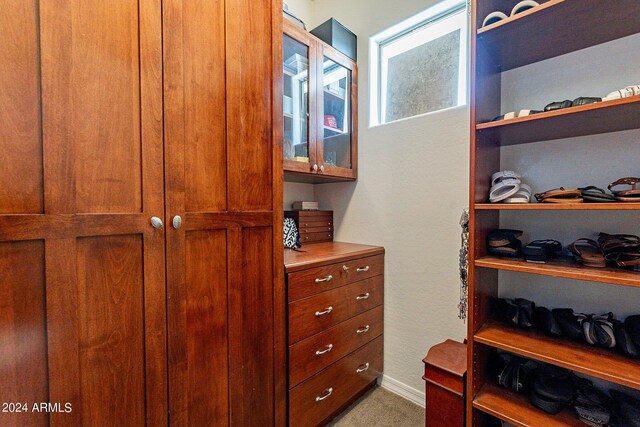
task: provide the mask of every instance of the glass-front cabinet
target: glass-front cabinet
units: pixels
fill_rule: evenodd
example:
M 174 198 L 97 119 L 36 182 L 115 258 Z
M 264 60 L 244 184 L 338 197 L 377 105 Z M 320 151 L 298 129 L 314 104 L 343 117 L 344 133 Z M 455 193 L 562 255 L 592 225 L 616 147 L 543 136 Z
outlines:
M 283 40 L 283 152 L 285 179 L 292 181 L 319 182 L 357 179 L 356 103 L 355 83 L 356 77 L 356 67 L 355 62 L 304 30 L 285 20 Z

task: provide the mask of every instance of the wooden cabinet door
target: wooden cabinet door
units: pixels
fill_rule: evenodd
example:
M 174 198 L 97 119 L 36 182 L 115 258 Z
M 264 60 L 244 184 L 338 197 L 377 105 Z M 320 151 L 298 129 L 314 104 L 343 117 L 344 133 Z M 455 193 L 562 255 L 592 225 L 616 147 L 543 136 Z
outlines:
M 320 175 L 349 179 L 357 179 L 357 68 L 355 62 L 340 52 L 330 46 L 318 41 L 319 45 L 316 64 L 318 77 L 316 92 L 317 96 L 316 149 Z
M 273 146 L 273 67 L 272 28 L 275 15 L 281 15 L 281 6 L 270 0 L 166 0 L 163 4 L 165 104 L 165 164 L 167 232 L 167 267 L 170 423 L 177 426 L 250 425 L 262 426 L 273 425 L 276 407 L 274 388 L 285 386 L 276 383 L 274 368 L 285 364 L 274 346 L 284 347 L 283 336 L 274 333 L 275 316 L 283 310 L 284 296 L 281 285 L 282 251 L 280 240 L 273 241 L 281 222 L 281 145 Z M 175 216 L 181 217 L 181 227 L 172 227 Z
M 165 425 L 167 420 L 166 389 L 166 334 L 164 272 L 164 230 L 151 227 L 150 216 L 163 217 L 161 5 L 159 0 L 14 0 L 3 2 L 0 18 L 0 79 L 3 85 L 0 94 L 0 282 L 3 288 L 0 304 L 0 396 L 2 401 L 28 403 L 28 413 L 0 414 L 0 425 Z M 51 402 L 48 411 L 33 411 L 33 404 Z

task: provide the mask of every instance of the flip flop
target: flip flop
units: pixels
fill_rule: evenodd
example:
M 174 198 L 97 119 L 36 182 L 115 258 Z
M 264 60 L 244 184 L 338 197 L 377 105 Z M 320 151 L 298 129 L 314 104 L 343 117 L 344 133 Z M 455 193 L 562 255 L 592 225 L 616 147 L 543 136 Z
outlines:
M 607 194 L 605 190 L 602 189 L 595 186 L 588 186 L 586 187 L 578 188 L 585 202 L 600 203 L 608 203 L 617 201 L 616 197 L 610 194 Z
M 585 200 L 581 196 L 580 190 L 576 189 L 567 190 L 563 187 L 558 188 L 546 191 L 545 192 L 536 194 L 535 197 L 539 202 L 544 203 L 581 203 Z
M 572 243 L 568 248 L 574 255 L 578 261 L 589 267 L 602 268 L 606 267 L 606 262 L 604 254 L 596 241 L 586 238 L 581 238 Z

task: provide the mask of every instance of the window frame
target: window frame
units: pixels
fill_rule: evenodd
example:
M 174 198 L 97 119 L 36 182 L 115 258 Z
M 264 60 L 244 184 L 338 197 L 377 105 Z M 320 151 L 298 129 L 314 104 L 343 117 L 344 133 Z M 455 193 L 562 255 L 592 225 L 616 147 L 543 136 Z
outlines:
M 445 0 L 375 35 L 370 38 L 370 127 L 401 121 L 443 110 L 441 109 L 390 121 L 385 121 L 386 103 L 386 94 L 383 88 L 387 69 L 384 65 L 383 61 L 451 33 L 460 30 L 460 36 L 458 90 L 457 104 L 449 108 L 467 105 L 468 70 L 469 26 L 468 5 L 466 0 Z M 412 37 L 423 40 L 407 48 L 401 48 L 400 52 L 387 58 L 384 53 L 385 48 L 404 39 Z M 456 19 L 456 26 L 447 28 L 450 24 L 450 19 Z

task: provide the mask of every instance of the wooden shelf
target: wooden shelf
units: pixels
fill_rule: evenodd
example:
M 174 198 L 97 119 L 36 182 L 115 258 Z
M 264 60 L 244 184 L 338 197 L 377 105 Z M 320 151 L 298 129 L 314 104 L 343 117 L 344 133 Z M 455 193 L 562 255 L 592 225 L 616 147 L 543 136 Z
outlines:
M 548 276 L 604 283 L 636 287 L 640 287 L 640 273 L 612 267 L 602 268 L 592 268 L 583 266 L 571 260 L 563 258 L 551 261 L 544 264 L 532 263 L 527 262 L 522 259 L 513 259 L 487 256 L 475 260 L 475 267 L 480 267 Z
M 565 204 L 543 203 L 516 204 L 490 203 L 483 203 L 475 204 L 474 206 L 476 210 L 598 210 L 620 210 L 624 211 L 629 210 L 640 210 L 640 203 L 621 203 L 581 203 Z
M 640 96 L 634 96 L 625 98 L 540 113 L 524 117 L 492 122 L 481 123 L 476 125 L 477 139 L 484 143 L 489 142 L 504 146 L 559 139 L 613 132 L 640 128 Z
M 481 328 L 479 332 L 475 334 L 474 341 L 486 345 L 539 361 L 548 363 L 608 381 L 640 390 L 640 362 L 606 349 L 590 346 L 564 338 L 552 338 L 536 331 L 515 329 L 509 326 L 493 322 L 489 322 Z
M 473 407 L 509 423 L 521 427 L 556 426 L 569 426 L 573 427 L 584 426 L 569 408 L 556 415 L 550 415 L 534 407 L 530 402 L 528 395 L 520 394 L 504 389 L 492 384 L 485 384 L 478 393 L 473 401 Z
M 601 0 L 588 2 L 572 0 L 550 0 L 541 5 L 483 28 L 477 30 L 478 48 L 484 52 L 489 52 L 499 70 L 505 71 L 610 41 L 640 32 L 640 3 L 636 0 Z

